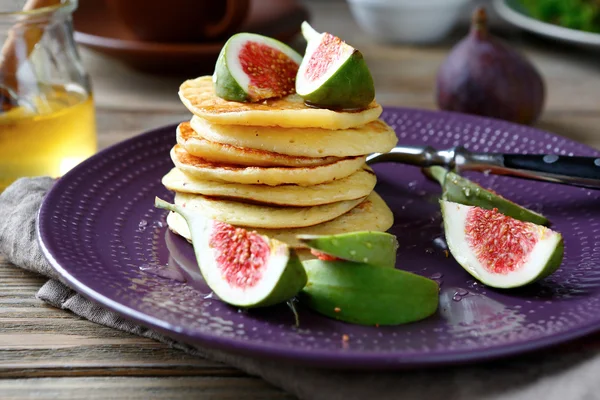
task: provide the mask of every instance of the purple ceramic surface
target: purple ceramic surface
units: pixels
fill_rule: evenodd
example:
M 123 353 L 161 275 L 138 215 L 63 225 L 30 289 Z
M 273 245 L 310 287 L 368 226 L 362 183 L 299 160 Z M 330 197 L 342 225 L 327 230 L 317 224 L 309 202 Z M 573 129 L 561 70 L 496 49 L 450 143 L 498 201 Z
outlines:
M 441 284 L 439 311 L 431 318 L 416 323 L 392 327 L 355 326 L 323 317 L 299 306 L 300 328 L 294 327 L 294 317 L 285 305 L 242 312 L 213 298 L 196 267 L 190 244 L 168 231 L 165 221 L 166 212 L 152 207 L 155 195 L 170 200 L 174 197 L 160 183 L 161 178 L 172 166 L 168 153 L 175 140 L 175 126 L 167 126 L 122 142 L 90 158 L 59 180 L 46 197 L 39 214 L 39 238 L 46 257 L 72 287 L 92 299 L 130 319 L 189 343 L 205 345 L 241 353 L 325 367 L 369 369 L 435 365 L 487 359 L 537 349 L 584 335 L 600 329 L 600 191 L 482 174 L 469 174 L 471 178 L 521 204 L 545 214 L 564 236 L 566 253 L 561 269 L 544 281 L 518 290 L 496 290 L 477 283 L 445 252 L 438 203 L 440 187 L 424 178 L 418 168 L 395 164 L 376 164 L 377 190 L 394 211 L 395 224 L 391 231 L 399 237 L 398 267 L 435 279 Z M 381 117 L 394 127 L 402 144 L 426 144 L 441 148 L 462 144 L 474 151 L 599 155 L 594 149 L 529 127 L 453 113 L 387 108 Z

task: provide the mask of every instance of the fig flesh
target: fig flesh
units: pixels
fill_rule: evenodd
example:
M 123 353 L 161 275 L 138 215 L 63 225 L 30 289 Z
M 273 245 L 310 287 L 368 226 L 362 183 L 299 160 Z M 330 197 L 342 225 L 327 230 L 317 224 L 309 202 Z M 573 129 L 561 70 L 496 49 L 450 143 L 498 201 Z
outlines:
M 437 76 L 436 90 L 437 104 L 440 109 L 484 116 L 525 124 L 530 124 L 536 121 L 542 110 L 545 98 L 545 85 L 539 72 L 525 57 L 489 33 L 487 26 L 487 19 L 484 7 L 479 7 L 474 11 L 470 33 L 453 48 L 439 70 Z
M 513 288 L 522 286 L 544 278 L 555 272 L 561 264 L 564 252 L 564 245 L 562 235 L 546 227 L 528 222 L 520 221 L 502 214 L 497 209 L 491 210 L 440 200 L 446 240 L 450 251 L 456 261 L 470 274 L 481 282 L 491 287 L 500 288 Z
M 307 275 L 296 253 L 284 243 L 260 234 L 222 222 L 209 219 L 156 197 L 155 206 L 181 215 L 187 222 L 190 232 L 195 254 L 202 275 L 208 285 L 221 300 L 229 304 L 244 308 L 262 307 L 284 302 L 294 297 L 306 285 Z

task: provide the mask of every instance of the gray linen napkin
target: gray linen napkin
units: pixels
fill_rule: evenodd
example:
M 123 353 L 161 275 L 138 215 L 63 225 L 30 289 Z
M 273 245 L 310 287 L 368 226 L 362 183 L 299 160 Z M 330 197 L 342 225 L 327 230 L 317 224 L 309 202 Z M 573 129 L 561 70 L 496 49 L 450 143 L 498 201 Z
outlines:
M 15 265 L 51 278 L 36 294 L 39 299 L 96 323 L 163 342 L 176 349 L 231 365 L 249 374 L 258 376 L 300 398 L 318 400 L 391 399 L 466 400 L 475 399 L 498 400 L 540 399 L 559 400 L 587 400 L 600 399 L 600 358 L 596 341 L 581 342 L 507 360 L 469 366 L 448 367 L 441 369 L 392 371 L 388 372 L 345 372 L 301 367 L 251 358 L 205 347 L 193 347 L 176 341 L 123 318 L 78 294 L 63 283 L 41 254 L 35 235 L 35 218 L 44 195 L 54 182 L 49 178 L 28 178 L 18 180 L 0 195 L 0 251 Z

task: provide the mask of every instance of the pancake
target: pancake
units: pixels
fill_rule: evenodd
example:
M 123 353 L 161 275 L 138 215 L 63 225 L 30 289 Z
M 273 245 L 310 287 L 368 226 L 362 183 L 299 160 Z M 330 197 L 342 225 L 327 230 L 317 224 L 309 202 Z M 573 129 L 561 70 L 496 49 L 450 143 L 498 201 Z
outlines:
M 223 144 L 210 141 L 203 138 L 192 129 L 189 122 L 182 122 L 177 129 L 177 141 L 189 154 L 215 162 L 230 164 L 254 166 L 263 166 L 268 167 L 275 166 L 298 167 L 306 166 L 325 165 L 340 160 L 336 157 L 322 157 L 314 158 L 285 155 L 256 149 L 238 147 L 228 144 Z
M 365 166 L 349 176 L 335 181 L 307 187 L 292 185 L 269 186 L 265 185 L 251 185 L 196 179 L 185 174 L 175 167 L 162 178 L 163 185 L 172 191 L 233 199 L 239 199 L 266 204 L 297 206 L 313 206 L 366 197 L 373 189 L 376 183 L 376 177 L 370 168 Z
M 296 239 L 296 235 L 304 234 L 325 235 L 345 233 L 359 231 L 387 231 L 393 224 L 393 214 L 386 204 L 376 192 L 372 192 L 367 199 L 348 212 L 330 221 L 308 227 L 289 229 L 255 229 L 260 233 L 282 241 L 295 248 L 302 248 L 306 247 Z M 187 224 L 183 218 L 177 214 L 173 213 L 169 213 L 167 217 L 167 222 L 171 230 L 190 241 L 190 236 Z
M 293 228 L 310 226 L 331 220 L 347 212 L 362 202 L 363 198 L 310 207 L 287 207 L 255 204 L 185 193 L 176 193 L 174 203 L 200 214 L 207 218 L 225 222 L 233 225 L 247 227 L 276 229 L 285 228 Z
M 228 101 L 218 97 L 215 93 L 211 76 L 204 76 L 181 83 L 179 91 L 179 96 L 184 105 L 194 114 L 215 123 L 233 125 L 269 126 L 292 127 L 314 127 L 328 129 L 344 129 L 359 126 L 375 120 L 382 114 L 382 107 L 374 101 L 365 110 L 337 111 L 306 106 L 301 97 L 295 94 L 283 98 L 271 99 L 253 103 L 247 103 Z
M 205 119 L 197 117 L 193 117 L 190 124 L 193 129 L 192 138 L 203 138 L 209 141 L 244 148 L 254 149 L 300 157 L 325 157 L 329 156 L 344 157 L 362 155 L 378 152 L 382 153 L 390 151 L 397 144 L 398 140 L 394 130 L 384 122 L 379 120 L 354 128 L 339 130 L 331 130 L 315 128 L 292 128 L 221 125 L 212 123 Z
M 243 166 L 211 162 L 205 159 L 193 156 L 186 152 L 182 146 L 176 144 L 171 151 L 171 157 L 176 167 L 185 173 L 198 179 L 222 181 L 249 184 L 261 184 L 273 186 L 284 184 L 294 184 L 302 186 L 309 186 L 344 178 L 355 172 L 363 166 L 366 158 L 361 156 L 344 158 L 330 164 L 321 166 L 299 167 L 294 168 L 288 167 L 265 167 Z

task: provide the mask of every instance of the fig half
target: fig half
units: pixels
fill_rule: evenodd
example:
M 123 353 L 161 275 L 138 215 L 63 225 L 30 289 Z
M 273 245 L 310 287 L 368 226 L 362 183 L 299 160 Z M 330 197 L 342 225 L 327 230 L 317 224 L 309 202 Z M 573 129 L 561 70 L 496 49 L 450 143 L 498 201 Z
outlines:
M 226 100 L 242 102 L 255 102 L 270 98 L 283 97 L 294 93 L 296 73 L 303 58 L 295 50 L 283 43 L 272 38 L 250 33 L 239 33 L 231 37 L 224 45 L 217 60 L 213 77 L 215 91 L 218 96 Z
M 375 98 L 374 82 L 368 67 L 363 57 L 362 53 L 332 34 L 316 32 L 307 22 L 302 22 L 302 32 L 307 42 L 306 52 L 298 70 L 295 87 L 296 91 L 307 103 L 319 107 L 338 109 L 359 109 L 366 108 Z
M 488 286 L 498 288 L 516 288 L 543 279 L 556 271 L 562 262 L 564 251 L 564 245 L 562 235 L 544 226 L 518 220 L 502 214 L 496 209 L 491 210 L 440 200 L 444 224 L 445 235 L 448 247 L 455 260 L 471 275 Z
M 163 200 L 155 198 L 155 206 L 181 215 L 187 222 L 190 232 L 196 258 L 203 277 L 208 285 L 221 300 L 229 304 L 243 308 L 262 307 L 284 302 L 295 296 L 307 283 L 307 275 L 296 253 L 284 243 L 260 234 L 222 222 L 209 219 Z

